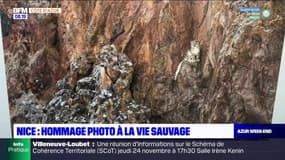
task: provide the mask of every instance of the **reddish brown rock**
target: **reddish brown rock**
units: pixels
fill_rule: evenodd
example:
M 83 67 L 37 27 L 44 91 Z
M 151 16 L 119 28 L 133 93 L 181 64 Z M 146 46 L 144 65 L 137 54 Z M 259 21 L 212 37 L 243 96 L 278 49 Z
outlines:
M 48 16 L 40 20 L 32 16 L 27 23 L 17 22 L 13 33 L 4 39 L 10 97 L 19 97 L 23 90 L 28 90 L 32 88 L 36 92 L 48 94 L 54 91 L 53 86 L 58 78 L 62 78 L 69 68 L 72 58 L 77 59 L 81 56 L 96 56 L 104 45 L 112 43 L 121 51 L 127 54 L 134 65 L 133 77 L 130 84 L 133 99 L 150 107 L 152 115 L 152 122 L 189 123 L 218 123 L 225 122 L 254 123 L 258 122 L 269 123 L 271 120 L 278 75 L 285 24 L 285 5 L 283 1 L 266 1 L 250 2 L 241 0 L 237 1 L 126 1 L 122 2 L 108 1 L 65 1 L 60 3 L 63 13 L 56 16 Z M 29 56 L 34 56 L 43 46 L 50 47 L 56 50 L 59 55 L 56 59 L 51 55 L 46 57 L 42 64 L 46 64 L 45 71 L 41 79 L 46 79 L 46 88 L 52 88 L 49 90 L 42 90 L 29 78 L 31 73 L 35 73 L 37 77 L 43 73 L 43 66 L 39 65 L 35 72 L 26 65 L 29 61 Z M 188 64 L 184 64 L 176 82 L 172 79 L 180 61 L 184 58 L 192 40 L 198 40 L 201 45 L 200 61 L 195 72 L 189 69 Z M 270 18 L 256 21 L 249 21 L 246 15 L 239 12 L 239 8 L 249 6 L 270 9 L 273 13 Z M 108 87 L 111 82 L 117 76 L 115 72 L 107 68 L 107 73 L 113 77 L 105 76 L 102 86 Z M 25 45 L 23 35 L 19 34 L 21 30 L 30 32 L 32 43 Z M 120 92 L 125 89 L 119 84 L 116 88 Z M 51 65 L 56 63 L 61 65 Z M 42 37 L 46 37 L 45 41 Z

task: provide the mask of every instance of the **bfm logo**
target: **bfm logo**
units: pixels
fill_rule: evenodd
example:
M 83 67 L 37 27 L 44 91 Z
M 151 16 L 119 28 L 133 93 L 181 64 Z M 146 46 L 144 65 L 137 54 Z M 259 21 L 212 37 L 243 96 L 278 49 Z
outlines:
M 18 14 L 20 13 L 24 14 L 28 14 L 28 8 L 13 8 L 13 14 Z
M 13 19 L 28 19 L 28 8 L 13 8 Z

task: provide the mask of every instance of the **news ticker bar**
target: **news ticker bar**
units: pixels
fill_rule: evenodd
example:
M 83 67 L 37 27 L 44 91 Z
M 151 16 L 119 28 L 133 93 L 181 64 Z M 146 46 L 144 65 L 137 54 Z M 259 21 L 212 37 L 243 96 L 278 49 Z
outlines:
M 192 140 L 186 139 L 0 139 L 0 151 L 1 159 L 10 160 L 43 160 L 47 159 L 54 160 L 83 160 L 98 159 L 103 160 L 134 159 L 138 160 L 143 159 L 159 159 L 168 160 L 179 159 L 211 160 L 215 159 L 224 160 L 251 160 L 255 159 L 262 160 L 267 160 L 273 156 L 274 156 L 273 160 L 283 160 L 285 155 L 285 148 L 283 147 L 285 143 L 285 139 L 268 139 L 250 140 L 210 139 L 212 140 L 196 139 Z
M 78 139 L 88 139 L 92 138 L 97 139 L 242 139 L 273 138 L 285 138 L 285 124 L 15 124 L 13 130 L 14 138 L 39 138 L 43 139 L 47 138 L 64 139 L 71 139 L 69 138 Z

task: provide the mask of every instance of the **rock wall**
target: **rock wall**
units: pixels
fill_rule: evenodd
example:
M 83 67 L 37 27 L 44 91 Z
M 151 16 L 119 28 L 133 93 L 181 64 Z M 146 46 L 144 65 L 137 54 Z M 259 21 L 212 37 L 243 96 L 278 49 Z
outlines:
M 100 54 L 102 47 L 108 44 L 113 44 L 117 49 L 119 53 L 125 53 L 134 65 L 133 77 L 129 87 L 133 99 L 138 103 L 150 107 L 150 121 L 154 123 L 221 123 L 225 122 L 246 123 L 270 123 L 275 95 L 285 27 L 285 5 L 283 1 L 235 1 L 225 0 L 222 1 L 68 1 L 51 4 L 62 8 L 63 13 L 59 15 L 45 16 L 33 16 L 26 22 L 15 22 L 13 32 L 4 39 L 9 89 L 10 103 L 13 109 L 15 102 L 23 93 L 27 93 L 31 90 L 42 102 L 44 106 L 54 97 L 56 81 L 71 73 L 73 63 L 81 59 L 92 59 Z M 187 63 L 183 63 L 178 78 L 174 81 L 174 75 L 179 63 L 184 59 L 186 52 L 190 49 L 192 40 L 200 41 L 200 62 L 194 67 Z M 272 10 L 272 16 L 268 19 L 253 21 L 249 20 L 245 14 L 239 12 L 239 7 L 255 6 Z M 78 85 L 79 78 L 77 74 L 72 74 L 71 82 L 74 86 Z M 30 34 L 31 43 L 27 43 L 23 41 Z M 19 41 L 19 48 L 15 47 L 14 41 Z M 106 79 L 102 85 L 107 85 L 110 80 Z M 16 4 L 10 3 L 5 6 L 12 6 Z
M 53 98 L 45 105 L 42 105 L 38 100 L 33 93 L 24 94 L 17 100 L 16 107 L 16 115 L 13 120 L 16 122 L 23 121 L 27 123 L 149 123 L 149 115 L 150 109 L 145 106 L 137 104 L 132 98 L 132 95 L 130 91 L 130 83 L 132 82 L 133 72 L 133 65 L 125 54 L 117 52 L 115 46 L 111 45 L 105 45 L 102 49 L 98 57 L 91 59 L 79 59 L 71 64 L 70 70 L 63 79 L 59 80 L 56 85 L 57 88 Z

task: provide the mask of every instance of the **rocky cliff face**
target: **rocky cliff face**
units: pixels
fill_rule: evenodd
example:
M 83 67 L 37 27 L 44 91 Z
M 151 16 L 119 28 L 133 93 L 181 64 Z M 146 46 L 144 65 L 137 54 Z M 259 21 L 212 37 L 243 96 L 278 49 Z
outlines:
M 113 45 L 105 45 L 98 56 L 92 59 L 87 59 L 81 58 L 71 63 L 70 71 L 66 75 L 65 77 L 57 81 L 56 87 L 57 88 L 53 98 L 48 103 L 44 105 L 39 102 L 33 93 L 25 94 L 18 99 L 16 105 L 16 114 L 15 118 L 22 116 L 28 123 L 149 123 L 149 115 L 150 109 L 145 106 L 139 105 L 132 99 L 132 95 L 130 89 L 130 83 L 132 82 L 133 72 L 133 65 L 125 54 L 119 53 Z
M 148 118 L 152 123 L 221 123 L 225 122 L 246 123 L 270 123 L 272 114 L 285 27 L 285 4 L 281 1 L 226 1 L 124 1 L 120 2 L 108 1 L 64 1 L 49 5 L 62 8 L 63 13 L 58 15 L 31 15 L 28 21 L 21 21 L 13 22 L 13 31 L 4 39 L 10 103 L 12 114 L 17 113 L 12 109 L 19 107 L 23 99 L 36 99 L 36 104 L 40 104 L 38 113 L 52 117 L 46 122 L 95 122 L 114 123 L 119 114 L 106 121 L 95 119 L 91 115 L 101 108 L 105 111 L 95 117 L 105 116 L 112 111 L 112 107 L 105 106 L 105 101 L 101 103 L 94 109 L 91 104 L 103 94 L 112 95 L 106 103 L 117 103 L 116 97 L 123 99 L 124 105 L 118 104 L 115 108 L 126 115 L 130 112 L 138 113 L 134 121 L 125 119 L 121 122 L 147 122 Z M 127 63 L 133 65 L 131 78 L 117 71 L 118 64 L 109 64 L 116 67 L 103 67 L 105 72 L 100 72 L 100 66 L 105 65 L 105 61 L 100 58 L 102 47 L 112 43 L 120 53 L 126 53 Z M 183 63 L 176 81 L 174 75 L 179 64 L 183 60 L 191 46 L 190 42 L 194 40 L 200 42 L 199 62 L 194 66 L 190 63 Z M 249 6 L 272 10 L 271 18 L 253 21 L 244 13 L 239 12 L 240 7 Z M 69 103 L 68 99 L 73 99 L 72 94 L 80 95 L 87 93 L 77 106 L 82 108 L 77 111 L 64 109 L 65 105 L 56 104 L 55 100 L 67 93 L 67 99 L 59 102 Z M 20 4 L 5 1 L 4 10 Z M 60 86 L 70 86 L 66 93 L 61 90 L 67 88 L 56 89 L 56 83 Z M 95 76 L 94 70 L 101 73 L 106 73 L 106 76 Z M 69 115 L 73 120 L 68 120 L 59 114 Z M 140 111 L 150 109 L 150 116 Z M 19 122 L 22 117 L 15 115 L 15 121 Z M 58 115 L 51 110 L 58 107 Z M 93 79 L 100 78 L 99 84 Z M 130 109 L 135 105 L 138 110 Z M 47 5 L 42 3 L 33 5 Z M 81 64 L 77 68 L 75 64 Z

